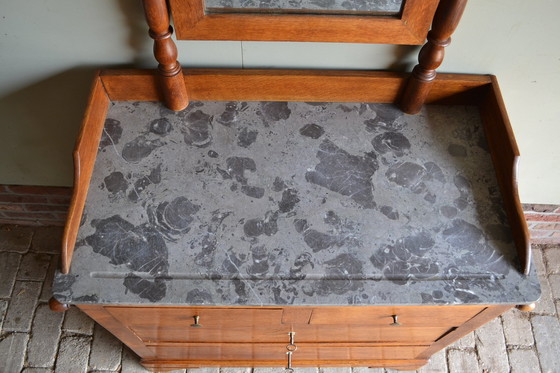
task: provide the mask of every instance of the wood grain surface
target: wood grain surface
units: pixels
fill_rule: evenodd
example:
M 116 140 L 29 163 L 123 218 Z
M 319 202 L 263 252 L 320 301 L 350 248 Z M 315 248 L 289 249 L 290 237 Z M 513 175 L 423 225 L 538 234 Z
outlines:
M 525 274 L 529 273 L 531 261 L 530 238 L 529 232 L 519 197 L 517 183 L 517 172 L 520 153 L 511 126 L 496 77 L 492 76 L 492 84 L 489 88 L 481 105 L 481 116 L 485 127 L 485 131 L 498 181 L 508 219 L 516 246 L 521 267 L 520 270 Z
M 177 59 L 178 54 L 176 46 L 171 38 L 173 31 L 170 22 L 166 0 L 143 0 L 144 11 L 149 28 L 149 35 L 154 41 L 154 55 L 159 64 L 157 70 L 159 87 L 162 100 L 169 109 L 177 111 L 185 108 L 188 104 L 188 98 L 186 88 L 181 76 L 181 66 Z
M 73 153 L 74 167 L 74 188 L 63 236 L 61 256 L 61 269 L 62 273 L 68 273 L 69 271 L 79 227 L 89 187 L 90 180 L 93 169 L 109 103 L 109 99 L 106 93 L 98 74 L 96 74 L 94 80 L 79 136 L 76 142 L 75 149 Z
M 183 73 L 191 100 L 240 101 L 293 101 L 364 102 L 395 103 L 401 94 L 409 74 L 388 72 L 335 71 L 302 70 L 216 69 L 185 69 Z M 111 101 L 155 101 L 159 99 L 154 72 L 147 70 L 105 70 L 101 76 Z M 484 75 L 458 74 L 439 74 L 427 98 L 427 103 L 445 102 L 451 104 L 479 104 L 481 97 L 476 90 L 491 83 L 491 77 Z
M 466 6 L 468 0 L 441 0 L 434 17 L 431 31 L 428 34 L 428 41 L 421 50 L 419 54 L 419 64 L 414 67 L 412 74 L 409 80 L 401 102 L 401 109 L 405 112 L 411 114 L 415 114 L 419 112 L 429 93 L 433 82 L 437 74 L 436 69 L 442 64 L 444 57 L 444 50 L 449 44 L 451 40 L 450 36 L 456 29 Z
M 222 40 L 333 42 L 374 43 L 418 45 L 424 41 L 439 0 L 407 0 L 401 15 L 396 17 L 388 16 L 341 15 L 247 14 L 238 13 L 220 14 L 205 14 L 203 0 L 170 0 L 170 7 L 179 40 Z

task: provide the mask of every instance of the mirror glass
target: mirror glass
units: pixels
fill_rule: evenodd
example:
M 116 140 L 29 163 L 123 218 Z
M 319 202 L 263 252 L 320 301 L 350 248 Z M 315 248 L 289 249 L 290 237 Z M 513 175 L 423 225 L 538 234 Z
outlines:
M 207 13 L 265 13 L 296 14 L 300 13 L 305 14 L 355 14 L 396 15 L 400 13 L 405 0 L 205 0 L 205 9 Z

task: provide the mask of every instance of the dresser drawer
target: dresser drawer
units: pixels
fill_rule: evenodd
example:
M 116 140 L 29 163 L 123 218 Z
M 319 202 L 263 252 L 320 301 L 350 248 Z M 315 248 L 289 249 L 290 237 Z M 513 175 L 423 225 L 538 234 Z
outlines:
M 165 344 L 151 345 L 147 346 L 161 359 L 178 360 L 215 360 L 222 361 L 235 360 L 270 361 L 280 365 L 286 364 L 286 344 L 274 343 L 260 343 L 256 344 L 248 343 L 233 344 L 229 343 L 186 343 L 173 345 Z M 366 343 L 360 344 L 306 344 L 300 343 L 297 350 L 293 354 L 293 363 L 296 367 L 300 361 L 339 361 L 385 359 L 414 359 L 428 347 L 423 345 L 389 346 L 370 344 Z
M 289 329 L 289 325 L 282 325 L 282 309 L 262 308 L 202 308 L 158 307 L 106 307 L 107 311 L 116 319 L 126 326 L 137 336 L 145 342 L 165 341 L 170 342 L 275 342 L 285 340 Z M 198 315 L 198 322 L 194 320 Z
M 367 307 L 337 307 L 315 308 L 311 316 L 310 324 L 315 325 L 364 325 L 389 326 L 394 323 L 394 316 L 396 316 L 399 324 L 404 327 L 421 326 L 449 326 L 447 327 L 459 326 L 483 310 L 485 307 L 477 306 L 416 306 L 400 307 L 396 306 L 384 307 Z
M 388 342 L 401 344 L 420 343 L 426 343 L 430 344 L 449 331 L 451 327 L 445 325 L 439 326 L 429 326 L 425 327 L 415 326 L 383 326 L 361 325 L 299 325 L 292 328 L 296 333 L 295 337 L 298 342 Z
M 113 317 L 126 326 L 145 343 L 156 342 L 267 342 L 274 343 L 287 340 L 288 331 L 296 331 L 296 339 L 301 342 L 387 342 L 405 344 L 431 343 L 455 327 L 462 324 L 481 311 L 480 307 L 459 306 L 393 307 L 326 307 L 304 308 L 194 308 L 168 307 L 112 307 L 105 308 Z

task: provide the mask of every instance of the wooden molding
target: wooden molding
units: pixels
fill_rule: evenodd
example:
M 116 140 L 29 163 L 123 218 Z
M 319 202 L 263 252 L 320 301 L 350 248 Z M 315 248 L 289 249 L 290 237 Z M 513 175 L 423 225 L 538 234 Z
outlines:
M 78 139 L 73 153 L 74 167 L 74 188 L 63 236 L 61 262 L 61 272 L 67 274 L 69 271 L 79 227 L 89 187 L 90 180 L 93 169 L 109 103 L 109 99 L 106 93 L 98 73 L 97 73 L 93 83 L 89 100 Z
M 194 100 L 214 100 L 221 101 L 238 100 L 253 101 L 280 100 L 293 101 L 368 102 L 395 103 L 402 91 L 409 74 L 403 73 L 358 71 L 288 70 L 232 69 L 187 69 L 183 71 L 185 83 L 189 88 L 190 98 Z M 147 70 L 107 70 L 102 72 L 101 77 L 110 99 L 130 101 L 141 100 L 153 101 L 158 99 L 157 86 L 154 72 Z M 439 74 L 427 99 L 427 103 L 447 103 L 478 104 L 481 98 L 480 90 L 492 82 L 491 77 L 484 75 L 454 74 Z
M 517 171 L 520 154 L 506 110 L 496 77 L 490 76 L 492 82 L 481 104 L 481 114 L 497 178 L 508 219 L 515 243 L 522 273 L 528 275 L 530 268 L 531 260 L 530 239 L 529 232 L 519 197 L 517 183 Z
M 170 0 L 170 6 L 177 34 L 178 40 L 222 40 L 333 42 L 372 43 L 419 45 L 424 41 L 439 0 L 406 0 L 401 16 L 326 15 L 288 14 L 283 15 L 273 14 L 238 13 L 224 14 L 205 14 L 203 0 Z
M 164 372 L 178 369 L 207 367 L 211 366 L 236 367 L 280 367 L 285 366 L 286 362 L 282 360 L 264 360 L 260 361 L 248 360 L 231 360 L 227 361 L 203 360 L 158 360 L 142 359 L 140 363 L 146 368 L 153 371 Z M 330 360 L 326 366 L 323 361 L 309 360 L 298 361 L 294 366 L 297 370 L 298 367 L 315 367 L 319 366 L 340 367 L 373 367 L 371 368 L 381 367 L 411 371 L 416 370 L 428 363 L 428 359 L 404 359 L 400 360 L 394 359 L 385 359 L 381 360 L 377 359 L 359 360 Z

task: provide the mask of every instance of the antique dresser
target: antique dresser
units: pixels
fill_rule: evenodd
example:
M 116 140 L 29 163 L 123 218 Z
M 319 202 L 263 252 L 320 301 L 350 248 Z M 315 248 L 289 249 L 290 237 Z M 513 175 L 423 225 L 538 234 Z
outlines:
M 257 2 L 174 0 L 143 0 L 158 65 L 158 72 L 139 70 L 102 71 L 96 76 L 75 153 L 75 188 L 62 249 L 62 266 L 55 279 L 51 309 L 62 310 L 75 305 L 131 348 L 146 367 L 155 370 L 211 366 L 295 367 L 314 366 L 368 366 L 413 370 L 427 363 L 430 355 L 513 307 L 530 310 L 540 293 L 537 277 L 531 266 L 528 234 L 517 194 L 516 169 L 519 154 L 494 76 L 435 73 L 467 1 L 459 0 L 372 1 L 369 8 L 349 2 L 309 2 Z M 167 12 L 172 12 L 179 39 L 320 41 L 422 44 L 428 36 L 413 73 L 339 71 L 180 69 Z

